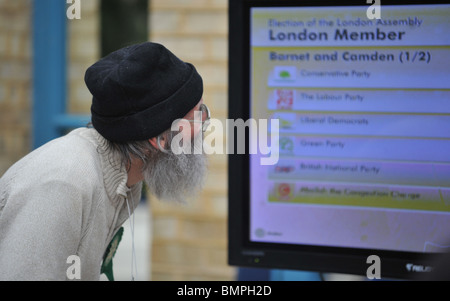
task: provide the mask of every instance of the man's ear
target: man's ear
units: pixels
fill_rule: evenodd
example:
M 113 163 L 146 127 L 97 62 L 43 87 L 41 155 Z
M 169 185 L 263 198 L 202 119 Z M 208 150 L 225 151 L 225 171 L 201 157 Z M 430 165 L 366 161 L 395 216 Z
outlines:
M 159 142 L 160 146 L 158 144 L 158 137 L 154 137 L 149 139 L 150 144 L 156 149 L 158 150 L 165 149 L 165 141 L 166 143 L 164 136 L 160 136 Z

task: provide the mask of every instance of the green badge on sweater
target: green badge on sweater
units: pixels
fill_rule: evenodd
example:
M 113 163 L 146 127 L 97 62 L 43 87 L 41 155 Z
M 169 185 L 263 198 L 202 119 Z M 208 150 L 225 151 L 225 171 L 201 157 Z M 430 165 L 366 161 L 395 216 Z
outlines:
M 111 241 L 107 248 L 103 257 L 103 262 L 101 268 L 101 274 L 105 274 L 109 281 L 114 281 L 113 268 L 113 258 L 116 252 L 123 235 L 124 229 L 122 226 L 117 232 Z

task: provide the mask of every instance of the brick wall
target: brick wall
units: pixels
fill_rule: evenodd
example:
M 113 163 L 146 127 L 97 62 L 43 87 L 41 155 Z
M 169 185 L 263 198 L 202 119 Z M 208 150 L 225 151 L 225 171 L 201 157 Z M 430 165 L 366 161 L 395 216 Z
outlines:
M 78 114 L 90 114 L 90 108 L 92 101 L 92 96 L 86 86 L 84 80 L 84 75 L 87 68 L 97 61 L 100 57 L 100 0 L 83 0 L 81 3 L 81 19 L 68 20 L 67 24 L 68 38 L 68 72 L 67 76 L 68 84 L 68 89 L 67 93 L 68 101 L 67 109 L 69 113 Z
M 28 152 L 31 144 L 30 137 L 31 113 L 31 55 L 31 0 L 0 0 L 0 176 L 2 176 L 10 166 Z
M 0 150 L 0 177 L 14 163 L 31 151 L 32 93 L 32 0 L 0 0 Z M 91 96 L 84 83 L 84 73 L 87 67 L 94 63 L 99 57 L 99 0 L 82 1 L 82 20 L 68 20 L 68 87 L 67 102 L 68 112 L 75 113 L 89 114 Z
M 152 280 L 234 280 L 236 270 L 227 265 L 227 164 L 226 155 L 210 155 L 209 160 L 210 164 L 208 177 L 205 189 L 198 200 L 186 206 L 167 205 L 156 200 L 151 200 L 153 219 L 152 266 Z M 183 60 L 194 64 L 204 80 L 204 101 L 210 107 L 213 118 L 225 120 L 227 116 L 227 66 L 228 60 L 227 49 L 228 27 L 228 0 L 152 0 L 150 7 L 150 40 L 163 44 Z

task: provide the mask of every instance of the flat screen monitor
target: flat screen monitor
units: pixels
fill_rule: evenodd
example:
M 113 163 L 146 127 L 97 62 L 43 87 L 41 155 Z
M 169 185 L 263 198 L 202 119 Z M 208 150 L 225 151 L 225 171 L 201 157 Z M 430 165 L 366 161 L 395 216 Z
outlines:
M 245 135 L 234 134 L 234 144 L 240 144 L 238 137 L 245 137 L 245 152 L 237 152 L 237 146 L 229 154 L 229 264 L 239 266 L 368 275 L 380 269 L 381 277 L 409 279 L 433 270 L 437 260 L 450 251 L 450 5 L 445 1 L 390 1 L 354 2 L 231 0 L 229 6 L 229 119 L 246 121 Z M 236 126 L 227 128 L 231 132 L 243 131 Z

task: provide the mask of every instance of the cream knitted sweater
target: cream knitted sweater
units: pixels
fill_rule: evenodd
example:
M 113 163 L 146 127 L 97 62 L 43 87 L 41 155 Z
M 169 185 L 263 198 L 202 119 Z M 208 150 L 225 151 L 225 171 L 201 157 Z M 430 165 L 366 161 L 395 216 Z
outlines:
M 0 179 L 0 280 L 67 280 L 67 271 L 73 262 L 68 260 L 69 256 L 76 255 L 80 260 L 81 280 L 99 280 L 102 260 L 105 250 L 115 234 L 128 217 L 126 198 L 128 198 L 133 211 L 139 203 L 141 194 L 142 184 L 137 184 L 130 189 L 126 186 L 127 174 L 118 157 L 106 149 L 104 138 L 93 129 L 79 128 L 63 137 L 54 140 L 32 152 L 12 166 Z

